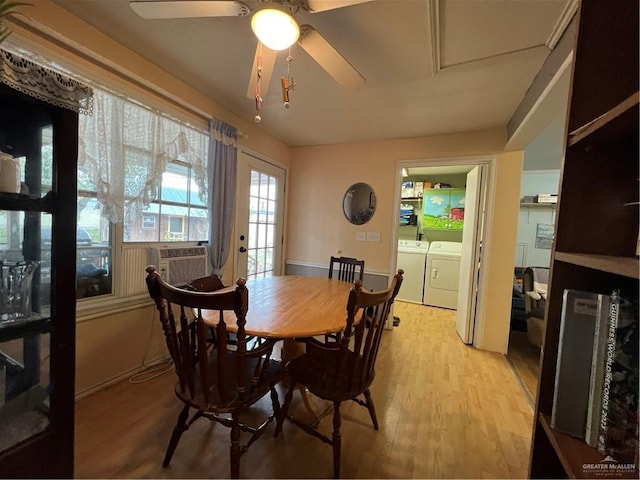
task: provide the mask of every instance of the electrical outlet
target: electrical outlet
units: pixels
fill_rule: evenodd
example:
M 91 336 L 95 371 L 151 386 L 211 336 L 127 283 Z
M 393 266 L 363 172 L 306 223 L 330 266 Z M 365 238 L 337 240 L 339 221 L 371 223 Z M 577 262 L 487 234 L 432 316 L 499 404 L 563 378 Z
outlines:
M 366 241 L 371 242 L 379 242 L 380 240 L 380 232 L 367 232 L 366 235 Z
M 359 241 L 367 241 L 367 236 L 366 232 L 362 231 L 358 231 L 357 233 L 356 231 L 356 240 Z

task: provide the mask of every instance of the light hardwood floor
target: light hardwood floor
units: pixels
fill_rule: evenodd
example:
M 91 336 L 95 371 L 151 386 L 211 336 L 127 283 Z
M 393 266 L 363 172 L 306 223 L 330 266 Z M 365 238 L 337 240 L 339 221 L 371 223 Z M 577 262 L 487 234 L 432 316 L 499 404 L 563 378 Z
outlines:
M 528 341 L 526 332 L 512 331 L 510 333 L 508 352 L 507 357 L 511 363 L 526 390 L 530 403 L 534 406 L 536 397 L 540 373 L 540 357 L 541 353 L 540 348 L 534 346 Z
M 372 388 L 380 425 L 380 431 L 373 430 L 366 410 L 352 402 L 343 405 L 343 440 L 342 473 L 344 478 L 526 478 L 533 411 L 506 357 L 464 346 L 455 333 L 455 312 L 397 302 L 393 311 L 402 321 L 393 331 L 386 331 L 377 365 L 377 376 Z M 229 429 L 201 420 L 185 433 L 168 468 L 162 469 L 161 464 L 168 440 L 181 405 L 173 395 L 173 372 L 144 384 L 118 383 L 76 403 L 75 474 L 76 478 L 227 478 L 229 474 Z M 271 426 L 241 459 L 241 476 L 245 478 L 329 478 L 331 474 L 331 448 L 286 422 L 282 435 L 274 440 Z M 292 412 L 301 416 L 304 411 L 297 393 Z M 330 418 L 323 420 L 323 428 L 329 433 L 332 423 Z M 268 401 L 263 401 L 255 409 L 268 409 Z

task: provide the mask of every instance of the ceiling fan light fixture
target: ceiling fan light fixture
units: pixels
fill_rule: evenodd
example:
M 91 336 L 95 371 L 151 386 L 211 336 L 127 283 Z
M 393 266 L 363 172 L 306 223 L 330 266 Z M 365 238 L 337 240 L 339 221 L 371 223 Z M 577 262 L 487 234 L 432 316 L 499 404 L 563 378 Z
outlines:
M 283 50 L 294 44 L 298 39 L 300 34 L 300 30 L 298 25 L 291 15 L 282 10 L 271 7 L 259 10 L 253 15 L 251 22 L 251 27 L 254 33 L 261 43 L 272 50 Z

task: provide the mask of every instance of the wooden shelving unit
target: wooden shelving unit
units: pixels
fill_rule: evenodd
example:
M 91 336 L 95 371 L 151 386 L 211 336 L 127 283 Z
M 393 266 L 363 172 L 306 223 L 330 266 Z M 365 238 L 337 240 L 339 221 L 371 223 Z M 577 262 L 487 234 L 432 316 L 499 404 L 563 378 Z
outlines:
M 627 277 L 639 279 L 640 275 L 640 263 L 638 258 L 622 257 L 599 255 L 577 254 L 571 253 L 555 252 L 555 261 L 559 261 L 576 265 L 590 268 Z
M 639 228 L 637 203 L 639 199 L 639 151 L 638 30 L 638 1 L 612 3 L 583 0 L 580 7 L 567 126 L 567 141 L 557 213 L 557 220 L 551 266 L 546 316 L 546 327 L 532 443 L 529 474 L 531 478 L 638 478 L 638 470 L 622 472 L 611 470 L 595 471 L 593 465 L 602 466 L 604 455 L 581 440 L 552 429 L 550 419 L 552 414 L 564 289 L 574 289 L 608 294 L 614 289 L 637 294 L 639 289 L 640 265 L 636 252 Z
M 602 459 L 602 455 L 597 450 L 578 439 L 554 430 L 551 426 L 550 418 L 546 415 L 540 415 L 538 420 L 554 449 L 558 453 L 558 457 L 566 473 L 569 478 L 594 478 L 594 470 L 585 470 L 584 465 L 599 464 Z M 625 472 L 616 474 L 616 478 L 638 478 L 631 472 Z

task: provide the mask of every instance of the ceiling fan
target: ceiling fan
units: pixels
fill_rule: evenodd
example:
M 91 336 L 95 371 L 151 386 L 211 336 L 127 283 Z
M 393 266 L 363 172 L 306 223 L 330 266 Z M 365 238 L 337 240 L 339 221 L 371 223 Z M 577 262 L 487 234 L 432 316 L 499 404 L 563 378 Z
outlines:
M 270 82 L 278 51 L 286 48 L 297 41 L 298 45 L 308 53 L 339 84 L 348 89 L 357 89 L 364 85 L 366 79 L 312 26 L 304 24 L 299 26 L 292 17 L 301 9 L 311 13 L 316 13 L 368 2 L 374 0 L 257 0 L 251 1 L 229 0 L 130 0 L 129 4 L 133 11 L 144 19 L 164 19 L 206 17 L 244 17 L 252 15 L 252 28 L 258 39 L 257 46 L 247 93 L 248 98 L 255 98 L 257 112 L 256 121 L 259 121 L 260 99 L 260 85 L 267 91 Z M 284 23 L 266 28 L 268 33 L 282 33 L 292 27 L 294 31 L 288 44 L 272 45 L 264 38 L 256 25 L 263 13 L 276 10 L 286 15 Z M 293 83 L 282 77 L 283 100 L 288 108 L 288 90 L 293 88 Z

